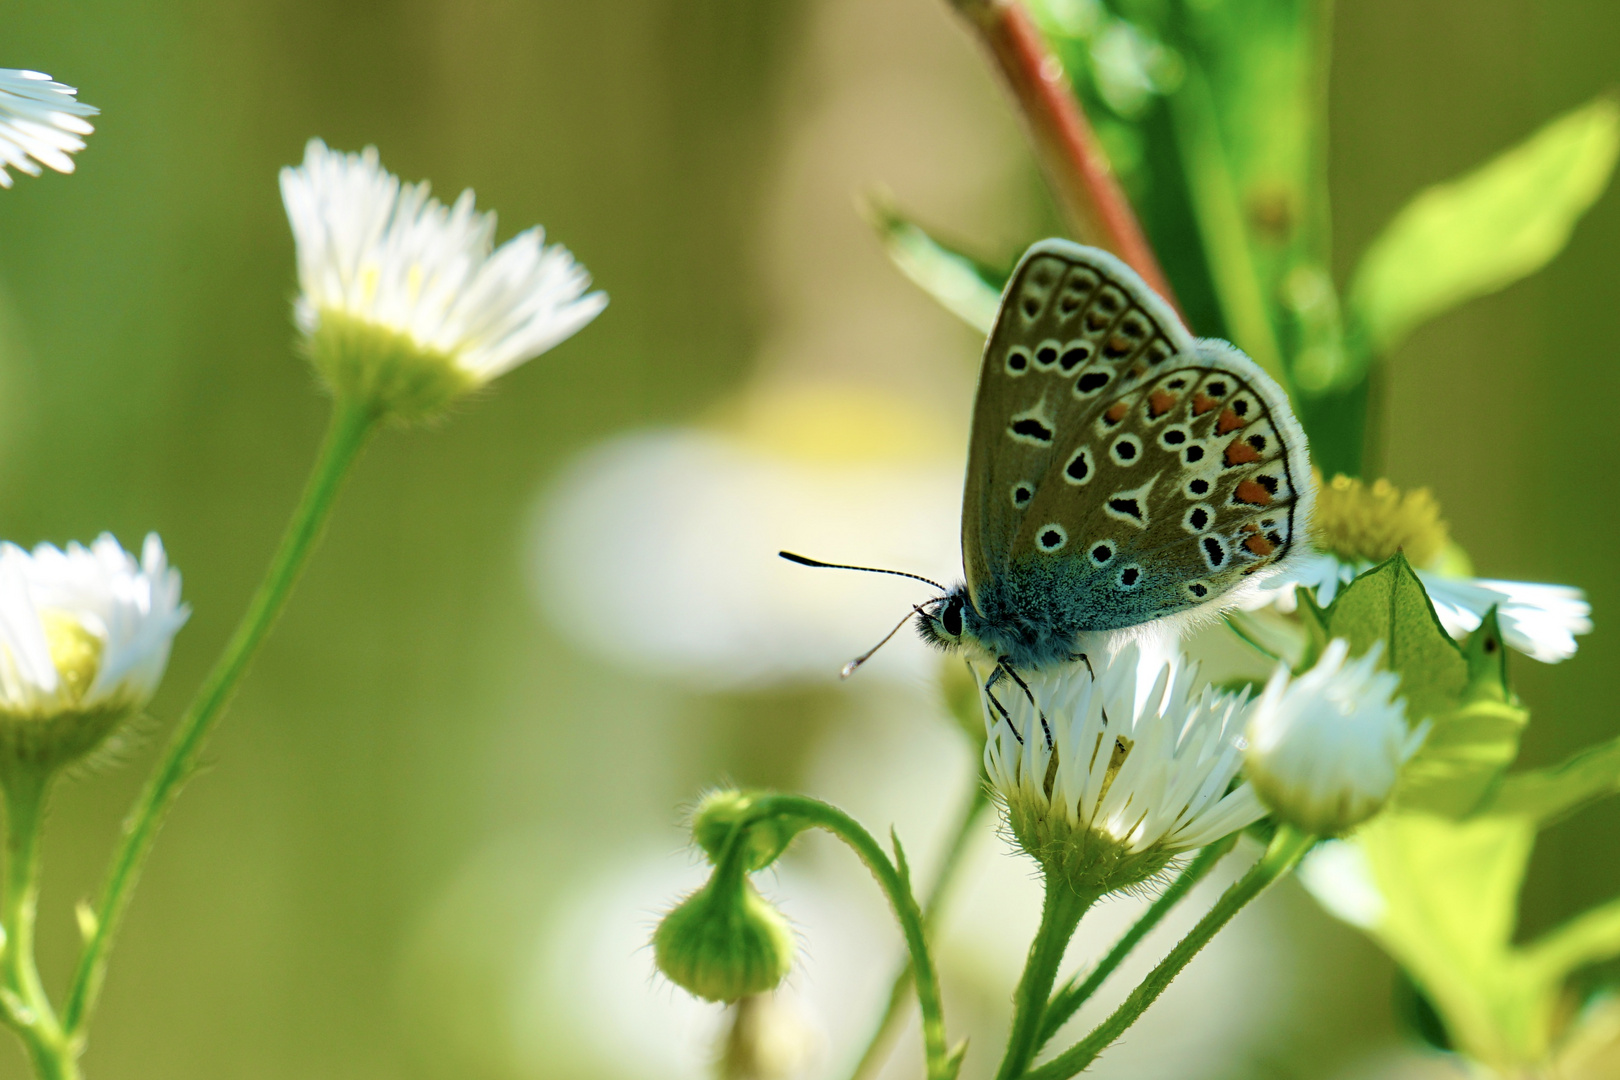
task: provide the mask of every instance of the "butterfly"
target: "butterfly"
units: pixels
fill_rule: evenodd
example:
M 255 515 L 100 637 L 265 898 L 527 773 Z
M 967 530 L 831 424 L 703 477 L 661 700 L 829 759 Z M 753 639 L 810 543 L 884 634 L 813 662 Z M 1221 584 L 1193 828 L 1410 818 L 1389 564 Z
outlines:
M 1052 238 L 1034 244 L 1022 257 L 1005 288 L 983 356 L 974 411 L 962 513 L 963 583 L 917 609 L 916 628 L 932 645 L 980 656 L 1008 674 L 1077 661 L 1083 634 L 1124 630 L 1164 619 L 1187 623 L 1219 613 L 1304 553 L 1314 494 L 1306 439 L 1282 388 L 1237 348 L 1223 341 L 1193 338 L 1171 307 L 1122 261 L 1098 249 Z

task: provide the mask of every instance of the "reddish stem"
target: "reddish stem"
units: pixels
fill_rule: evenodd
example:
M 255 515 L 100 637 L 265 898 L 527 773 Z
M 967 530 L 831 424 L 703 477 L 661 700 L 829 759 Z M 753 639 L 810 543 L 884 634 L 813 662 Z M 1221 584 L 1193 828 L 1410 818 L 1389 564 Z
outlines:
M 951 0 L 979 35 L 1007 82 L 1030 129 L 1040 161 L 1050 185 L 1081 239 L 1113 252 L 1136 270 L 1148 285 L 1174 305 L 1174 295 L 1066 77 L 1060 60 L 1048 49 L 1040 32 L 1018 0 Z

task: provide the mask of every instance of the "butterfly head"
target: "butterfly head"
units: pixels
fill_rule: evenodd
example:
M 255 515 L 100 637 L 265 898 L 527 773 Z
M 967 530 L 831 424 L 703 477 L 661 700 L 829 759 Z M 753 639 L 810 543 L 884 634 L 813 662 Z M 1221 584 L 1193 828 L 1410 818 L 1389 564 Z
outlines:
M 922 606 L 916 616 L 917 632 L 927 643 L 947 651 L 954 651 L 970 641 L 965 616 L 970 604 L 966 586 L 960 585 Z

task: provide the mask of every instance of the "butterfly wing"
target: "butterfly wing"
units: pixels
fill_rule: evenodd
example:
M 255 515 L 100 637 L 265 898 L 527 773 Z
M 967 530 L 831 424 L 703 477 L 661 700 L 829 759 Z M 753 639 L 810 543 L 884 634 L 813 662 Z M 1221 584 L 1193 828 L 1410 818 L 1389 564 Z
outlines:
M 1010 277 L 983 358 L 974 413 L 962 516 L 964 565 L 970 597 L 982 611 L 986 585 L 1007 571 L 1021 543 L 1033 502 L 1046 486 L 1043 481 L 1072 437 L 1100 411 L 1111 385 L 1138 368 L 1146 372 L 1192 347 L 1194 341 L 1173 311 L 1120 260 L 1100 250 L 1053 238 L 1030 247 Z
M 1302 549 L 1313 492 L 1306 441 L 1281 388 L 1242 353 L 1224 342 L 1192 340 L 1170 310 L 1126 267 L 1102 253 L 1051 240 L 1033 248 L 1011 283 L 982 368 L 964 513 L 964 536 L 977 529 L 981 590 L 994 581 L 992 607 L 1048 623 L 1057 631 L 1118 629 L 1224 601 L 1246 580 L 1258 580 Z M 1100 280 L 1089 301 L 1066 313 L 1063 297 L 1071 281 L 1092 275 Z M 1089 355 L 1063 370 L 1070 342 L 1089 343 Z M 1057 363 L 1041 363 L 1040 350 L 1051 341 L 1063 341 Z M 1063 335 L 1075 321 L 1093 336 Z M 974 558 L 967 557 L 970 591 L 974 588 Z

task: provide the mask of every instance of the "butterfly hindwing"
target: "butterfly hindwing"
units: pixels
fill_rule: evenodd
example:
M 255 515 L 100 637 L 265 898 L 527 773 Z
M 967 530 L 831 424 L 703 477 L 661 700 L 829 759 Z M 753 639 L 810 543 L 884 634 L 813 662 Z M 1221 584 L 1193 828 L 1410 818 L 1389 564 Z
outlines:
M 1281 392 L 1249 359 L 1224 342 L 1203 341 L 1104 405 L 1096 418 L 1056 439 L 1062 461 L 1079 457 L 1094 464 L 1086 484 L 1071 486 L 1060 463 L 1047 471 L 1018 531 L 1008 574 L 1048 574 L 1038 566 L 1043 559 L 1061 560 L 1068 604 L 1083 615 L 1086 629 L 1118 629 L 1218 601 L 1246 578 L 1283 560 L 1303 538 L 1312 485 L 1304 440 Z M 1066 542 L 1056 547 L 1052 531 L 1061 531 Z
M 1075 474 L 1098 463 L 1071 463 L 1064 451 L 1075 449 L 1074 433 L 1096 420 L 1121 391 L 1140 382 L 1172 356 L 1192 348 L 1193 340 L 1173 311 L 1122 262 L 1107 253 L 1062 240 L 1046 240 L 1029 249 L 1010 278 L 982 360 L 972 431 L 962 519 L 964 561 L 970 598 L 978 602 L 987 583 L 1008 571 L 1025 536 L 1031 506 L 1065 465 Z
M 963 509 L 964 558 L 970 599 L 988 617 L 1043 628 L 1059 638 L 1079 630 L 1115 630 L 1220 601 L 1247 578 L 1273 566 L 1301 546 L 1313 493 L 1306 442 L 1283 391 L 1248 358 L 1225 342 L 1193 340 L 1170 308 L 1129 269 L 1108 254 L 1064 241 L 1044 241 L 1030 249 L 1010 280 L 981 367 Z

